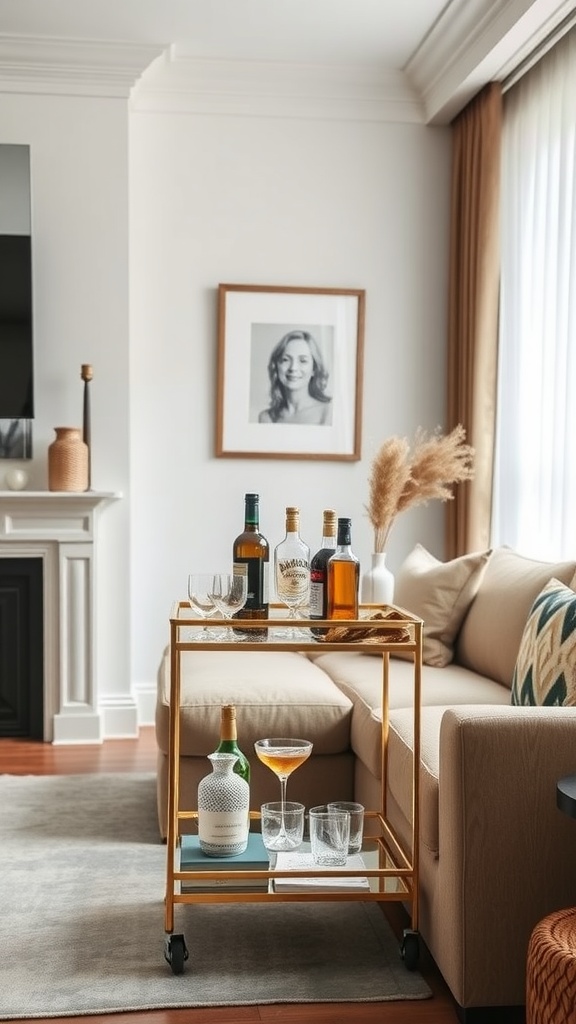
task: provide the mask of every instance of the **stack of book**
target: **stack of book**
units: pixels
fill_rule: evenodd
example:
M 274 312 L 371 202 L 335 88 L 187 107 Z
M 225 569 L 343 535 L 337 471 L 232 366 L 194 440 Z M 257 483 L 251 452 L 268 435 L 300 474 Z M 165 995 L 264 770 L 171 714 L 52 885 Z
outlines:
M 190 878 L 181 880 L 180 889 L 181 893 L 207 892 L 241 892 L 268 891 L 268 878 L 235 878 L 232 873 L 240 871 L 267 871 L 269 867 L 269 855 L 263 844 L 260 833 L 250 833 L 247 847 L 243 854 L 225 857 L 208 857 L 200 848 L 198 835 L 183 835 L 180 840 L 180 871 L 201 872 L 220 871 L 220 878 Z
M 370 891 L 370 885 L 368 877 L 363 875 L 339 876 L 336 868 L 333 875 L 321 877 L 315 875 L 294 877 L 290 872 L 309 870 L 313 871 L 328 870 L 315 864 L 311 853 L 304 847 L 292 852 L 277 852 L 274 871 L 287 871 L 286 876 L 271 879 L 271 890 L 275 892 L 357 892 Z M 365 870 L 366 866 L 360 854 L 353 854 L 348 856 L 344 870 L 359 871 Z

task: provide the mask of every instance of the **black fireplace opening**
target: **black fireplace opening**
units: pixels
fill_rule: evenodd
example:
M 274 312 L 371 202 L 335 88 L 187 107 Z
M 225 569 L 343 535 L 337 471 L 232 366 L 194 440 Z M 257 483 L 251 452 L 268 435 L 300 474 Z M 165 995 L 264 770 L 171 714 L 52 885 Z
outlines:
M 42 740 L 44 711 L 43 616 L 43 562 L 41 558 L 0 558 L 0 737 L 16 737 Z

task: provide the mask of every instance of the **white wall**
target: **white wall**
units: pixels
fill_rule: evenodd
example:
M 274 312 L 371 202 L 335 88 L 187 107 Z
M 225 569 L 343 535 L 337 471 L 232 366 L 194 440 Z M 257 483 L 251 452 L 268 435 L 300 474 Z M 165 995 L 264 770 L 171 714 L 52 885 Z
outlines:
M 184 597 L 188 571 L 225 567 L 230 564 L 232 539 L 243 528 L 243 494 L 251 489 L 261 494 L 261 526 L 272 547 L 283 538 L 285 505 L 300 505 L 303 535 L 313 550 L 319 547 L 323 507 L 330 506 L 353 518 L 353 547 L 366 565 L 372 549 L 371 531 L 364 509 L 371 456 L 389 434 L 412 434 L 419 424 L 431 430 L 444 422 L 446 305 L 450 140 L 449 129 L 403 124 L 179 113 L 133 112 L 130 123 L 132 580 L 132 658 L 137 689 L 152 689 L 162 650 L 168 639 L 168 619 L 171 602 Z M 216 290 L 219 282 L 365 288 L 366 318 L 362 461 L 356 463 L 285 460 L 216 459 L 214 453 L 216 369 Z M 417 539 L 443 557 L 442 505 L 405 514 L 392 533 L 388 562 L 394 570 Z
M 0 142 L 30 145 L 34 287 L 36 417 L 30 488 L 47 488 L 46 452 L 57 424 L 80 424 L 82 403 L 81 363 L 93 363 L 92 404 L 93 488 L 122 491 L 125 496 L 102 513 L 98 569 L 97 687 L 107 735 L 130 730 L 135 724 L 134 699 L 150 719 L 158 662 L 167 639 L 170 604 L 185 595 L 186 574 L 193 568 L 216 568 L 230 563 L 232 539 L 242 529 L 244 492 L 253 489 L 261 494 L 261 523 L 272 547 L 282 538 L 285 505 L 301 506 L 302 533 L 313 550 L 319 545 L 322 507 L 331 506 L 353 518 L 354 550 L 367 565 L 373 542 L 364 509 L 371 456 L 385 437 L 443 424 L 449 183 L 449 129 L 412 124 L 178 113 L 129 112 L 125 98 L 4 94 L 0 111 Z M 365 288 L 366 317 L 362 460 L 358 462 L 214 459 L 216 340 L 216 290 L 219 282 Z M 393 529 L 388 562 L 394 570 L 417 539 L 443 556 L 442 506 L 407 513 Z
M 133 731 L 136 719 L 134 703 L 130 694 L 129 625 L 129 455 L 128 282 L 127 99 L 4 94 L 0 106 L 0 142 L 30 145 L 31 170 L 35 385 L 36 417 L 33 428 L 34 460 L 20 463 L 30 474 L 29 489 L 47 489 L 47 449 L 57 425 L 82 425 L 82 398 L 81 363 L 94 364 L 92 391 L 92 485 L 95 490 L 121 491 L 125 496 L 101 513 L 97 567 L 99 590 L 96 645 L 97 655 L 96 686 L 103 709 L 104 731 Z M 0 490 L 5 470 L 20 464 L 0 463 Z M 106 707 L 114 708 L 114 715 L 108 716 Z

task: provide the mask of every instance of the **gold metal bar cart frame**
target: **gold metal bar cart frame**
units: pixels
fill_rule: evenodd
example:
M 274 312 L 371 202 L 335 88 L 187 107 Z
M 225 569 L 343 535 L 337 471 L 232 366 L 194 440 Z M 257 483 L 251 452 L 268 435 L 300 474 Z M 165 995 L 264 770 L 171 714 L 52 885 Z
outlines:
M 262 629 L 262 620 L 235 620 L 235 628 L 242 631 L 243 639 L 230 641 L 199 637 L 206 621 L 190 617 L 188 601 L 179 601 L 172 606 L 170 617 L 169 771 L 165 910 L 166 958 L 174 974 L 181 973 L 188 955 L 183 934 L 174 934 L 175 908 L 180 904 L 236 902 L 279 902 L 333 900 L 401 901 L 410 907 L 411 928 L 405 929 L 400 951 L 409 970 L 416 967 L 419 955 L 419 855 L 419 816 L 422 644 L 422 621 L 404 610 L 391 606 L 363 605 L 360 610 L 360 618 L 343 622 L 315 620 L 314 627 L 328 629 L 337 625 L 365 632 L 368 617 L 372 635 L 370 640 L 347 640 L 343 642 L 329 642 L 312 636 L 293 640 L 274 636 L 274 631 L 289 626 L 309 630 L 310 619 L 279 619 L 277 606 L 271 606 L 267 640 L 251 636 L 251 630 Z M 235 892 L 233 888 L 215 892 L 181 892 L 181 882 L 199 880 L 199 872 L 179 870 L 180 822 L 197 818 L 198 810 L 180 810 L 179 805 L 181 654 L 187 651 L 297 651 L 303 653 L 352 649 L 358 652 L 382 653 L 381 789 L 380 808 L 366 810 L 365 816 L 370 825 L 369 832 L 378 851 L 378 866 L 349 871 L 339 868 L 312 872 L 319 878 L 334 876 L 368 876 L 371 886 L 370 891 L 277 892 L 273 891 Z M 406 849 L 387 818 L 387 770 L 389 727 L 389 663 L 391 655 L 400 651 L 413 657 L 413 710 L 412 824 L 410 849 Z M 283 872 L 267 871 L 223 870 L 215 865 L 214 870 L 202 870 L 201 877 L 207 880 L 225 877 L 240 886 L 248 880 L 277 878 Z M 229 625 L 226 619 L 209 620 L 210 629 Z M 400 642 L 389 639 L 402 630 L 410 638 Z M 312 874 L 309 868 L 291 873 L 295 878 Z M 250 810 L 251 821 L 259 821 L 260 812 Z M 395 617 L 373 617 L 377 613 L 393 612 Z M 198 629 L 198 638 L 190 639 L 194 630 Z

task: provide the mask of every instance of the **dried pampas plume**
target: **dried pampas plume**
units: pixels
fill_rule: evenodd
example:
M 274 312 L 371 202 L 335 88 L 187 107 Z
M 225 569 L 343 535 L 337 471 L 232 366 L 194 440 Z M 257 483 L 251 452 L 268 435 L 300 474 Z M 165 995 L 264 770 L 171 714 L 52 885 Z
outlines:
M 474 449 L 465 443 L 465 430 L 460 424 L 449 435 L 443 435 L 437 431 L 431 436 L 420 428 L 416 433 L 412 448 L 406 438 L 393 437 L 384 442 L 374 458 L 369 479 L 369 502 L 366 509 L 374 531 L 374 552 L 384 552 L 389 534 L 397 515 L 401 512 L 434 499 L 445 501 L 453 498 L 453 485 L 474 478 L 473 462 Z

